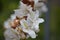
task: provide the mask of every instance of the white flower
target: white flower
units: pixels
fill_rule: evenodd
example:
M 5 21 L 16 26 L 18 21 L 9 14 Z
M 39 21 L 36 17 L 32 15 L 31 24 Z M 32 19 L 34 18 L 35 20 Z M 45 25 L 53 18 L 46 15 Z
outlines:
M 35 23 L 34 21 L 33 24 L 31 28 L 36 32 L 38 33 L 40 29 L 39 28 L 39 24 L 44 22 L 44 19 L 40 18 L 39 17 L 36 21 L 35 19 Z
M 28 16 L 26 15 L 30 12 L 29 11 L 33 10 L 32 9 L 31 5 L 27 6 L 25 3 L 24 5 L 21 1 L 20 8 L 16 10 L 13 11 L 15 11 L 15 15 L 17 15 L 19 17 Z
M 30 14 L 28 14 L 28 18 L 27 19 L 28 22 L 29 22 L 28 24 L 30 24 L 31 25 L 31 29 L 33 29 L 35 32 L 39 32 L 39 23 L 43 23 L 44 22 L 44 19 L 41 18 L 39 18 L 39 11 L 37 10 L 35 11 L 35 13 L 30 13 Z M 28 20 L 30 20 L 28 21 Z M 29 21 L 30 21 L 30 22 Z
M 23 31 L 27 33 L 31 38 L 36 38 L 37 35 L 36 34 L 33 30 L 29 29 L 23 29 Z
M 15 15 L 19 17 L 20 18 L 24 16 L 25 16 L 25 14 L 23 10 L 22 9 L 19 9 L 15 10 Z
M 26 35 L 26 38 L 31 37 L 32 38 L 36 38 L 37 35 L 35 34 L 38 33 L 40 31 L 39 26 L 39 24 L 44 22 L 44 19 L 40 18 L 39 17 L 42 12 L 46 12 L 47 10 L 47 9 L 46 5 L 42 2 L 41 3 L 37 2 L 40 0 L 34 0 L 35 4 L 34 7 L 35 5 L 34 9 L 35 7 L 36 11 L 32 11 L 32 9 L 31 5 L 27 6 L 27 5 L 20 1 L 20 4 L 19 9 L 15 10 L 14 9 L 15 13 L 11 15 L 10 19 L 8 19 L 8 20 L 4 22 L 4 26 L 6 29 L 4 33 L 4 35 L 6 39 L 7 40 L 20 40 L 21 37 L 22 39 L 22 37 L 24 33 L 26 33 L 25 37 Z M 16 29 L 12 29 L 11 24 L 9 23 L 13 23 L 14 19 L 16 19 L 16 16 L 20 18 L 24 17 L 22 16 L 27 16 L 27 20 L 24 19 L 24 18 L 20 20 L 20 24 Z M 22 29 L 23 34 L 22 33 L 20 32 Z M 21 28 L 21 30 L 18 29 L 19 28 Z M 18 31 L 16 30 L 20 30 L 19 31 Z M 40 10 L 40 14 L 39 12 Z M 20 36 L 20 35 L 21 35 L 22 36 Z
M 26 19 L 30 19 L 33 23 L 38 17 L 39 19 L 39 11 L 37 10 L 33 12 L 32 11 L 29 15 L 28 13 L 28 18 Z
M 34 6 L 36 8 L 34 9 L 41 10 L 40 13 L 42 11 L 43 12 L 47 12 L 48 9 L 47 8 L 45 3 L 43 2 L 36 2 Z M 38 1 L 39 1 L 40 0 L 38 0 Z
M 36 36 L 35 32 L 31 29 L 30 28 L 26 21 L 24 19 L 20 21 L 22 28 L 23 26 L 22 30 L 26 33 L 28 33 L 28 35 L 32 38 L 36 38 Z
M 6 29 L 4 33 L 5 40 L 20 40 L 19 34 L 18 36 L 14 31 L 16 30 L 12 31 L 11 29 Z
M 39 10 L 44 4 L 43 2 L 36 2 L 34 6 L 35 8 L 35 9 Z

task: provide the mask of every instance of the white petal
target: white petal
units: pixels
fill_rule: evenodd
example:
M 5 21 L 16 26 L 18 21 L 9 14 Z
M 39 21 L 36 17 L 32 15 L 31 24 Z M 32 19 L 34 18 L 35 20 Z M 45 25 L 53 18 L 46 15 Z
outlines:
M 4 28 L 8 29 L 11 28 L 10 23 L 9 25 L 9 20 L 8 20 L 4 22 Z
M 33 26 L 31 27 L 35 32 L 39 32 L 39 23 L 33 23 Z
M 35 13 L 31 13 L 29 14 L 28 15 L 28 19 L 29 19 L 33 22 L 35 19 Z
M 15 10 L 15 15 L 19 16 L 17 17 L 22 17 L 27 15 L 29 12 L 30 11 L 33 9 L 29 7 L 31 6 L 22 6 L 25 8 L 22 8 Z
M 33 30 L 29 30 L 28 33 L 29 34 L 31 38 L 36 38 L 36 35 L 34 31 Z
M 44 21 L 44 19 L 40 18 L 39 17 L 36 21 L 36 23 L 43 23 Z
M 32 8 L 30 4 L 28 7 L 27 5 L 27 10 L 30 12 L 32 12 Z
M 41 9 L 42 11 L 43 12 L 47 12 L 48 10 L 45 4 L 44 7 L 43 5 Z
M 33 23 L 32 22 L 32 21 L 27 18 L 27 22 L 29 26 L 30 27 L 31 27 Z
M 7 29 L 6 31 L 5 29 L 4 35 L 5 39 L 8 40 L 13 40 L 14 39 L 19 40 L 20 39 L 18 35 L 17 37 L 17 33 L 16 35 L 13 31 L 10 30 L 12 29 Z
M 37 10 L 41 8 L 39 7 L 41 7 L 45 4 L 42 2 L 39 3 L 38 1 L 34 6 L 35 6 L 35 10 L 36 8 Z
M 35 4 L 39 1 L 38 0 L 34 0 Z
M 33 22 L 33 24 L 31 28 L 36 32 L 39 32 L 39 24 L 44 22 L 45 21 L 41 18 L 37 18 L 39 19 L 35 20 L 35 22 Z
M 12 13 L 11 18 L 13 21 L 16 17 L 16 15 L 14 14 L 13 15 Z
M 26 8 L 26 4 L 24 4 L 24 3 L 20 1 L 20 7 L 21 9 L 25 9 Z
M 39 26 L 40 25 L 35 25 L 34 27 L 34 31 L 37 33 L 40 31 Z
M 23 18 L 20 22 L 23 27 L 24 28 L 28 28 L 28 24 L 26 20 L 24 19 Z
M 34 19 L 35 21 L 38 17 L 39 19 L 39 12 L 40 11 L 36 10 Z
M 25 30 L 27 29 L 23 29 L 24 32 L 28 33 L 31 38 L 36 38 L 36 35 L 34 31 L 29 29 Z
M 17 9 L 19 10 L 15 10 L 15 15 L 21 18 L 22 17 L 25 15 L 24 11 L 21 9 Z

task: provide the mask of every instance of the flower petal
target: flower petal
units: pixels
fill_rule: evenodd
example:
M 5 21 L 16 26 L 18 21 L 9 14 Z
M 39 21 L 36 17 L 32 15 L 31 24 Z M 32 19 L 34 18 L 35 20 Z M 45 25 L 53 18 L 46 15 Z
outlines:
M 13 15 L 12 13 L 11 18 L 13 21 L 16 17 L 16 15 L 14 14 Z
M 26 20 L 24 19 L 23 18 L 20 22 L 22 27 L 24 28 L 28 28 L 28 24 Z
M 28 33 L 31 38 L 36 38 L 36 35 L 34 31 L 29 29 L 23 29 L 24 32 Z
M 43 18 L 39 18 L 35 21 L 37 24 L 45 22 L 44 21 L 44 19 Z
M 11 28 L 10 24 L 9 23 L 9 18 L 8 20 L 4 22 L 4 27 L 7 29 Z
M 43 13 L 44 12 L 47 12 L 48 10 L 46 6 L 47 5 L 43 5 L 41 9 Z

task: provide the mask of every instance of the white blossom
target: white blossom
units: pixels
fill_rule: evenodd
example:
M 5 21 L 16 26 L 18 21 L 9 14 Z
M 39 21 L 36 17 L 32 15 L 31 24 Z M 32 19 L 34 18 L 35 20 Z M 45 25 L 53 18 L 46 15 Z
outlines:
M 39 10 L 41 12 L 47 12 L 48 9 L 47 8 L 46 4 L 43 2 L 37 2 L 42 0 L 38 0 L 35 4 L 34 6 L 36 10 Z
M 27 16 L 27 14 L 28 14 L 31 9 L 32 11 L 32 7 L 30 5 L 28 6 L 25 4 L 24 4 L 21 2 L 20 8 L 16 10 L 13 11 L 15 11 L 15 15 L 17 15 L 19 17 Z
M 31 11 L 29 15 L 28 13 L 28 18 L 26 19 L 30 19 L 32 22 L 36 22 L 34 21 L 39 18 L 39 11 L 37 9 L 34 13 L 32 10 L 32 13 Z
M 32 29 L 36 32 L 38 33 L 40 31 L 39 26 L 39 24 L 44 22 L 44 19 L 40 18 L 39 18 L 36 20 L 35 21 L 32 26 Z
M 14 9 L 15 13 L 11 15 L 11 17 L 8 20 L 4 22 L 4 26 L 6 30 L 5 31 L 4 33 L 5 40 L 20 40 L 22 38 L 22 36 L 28 38 L 31 37 L 31 38 L 36 38 L 37 37 L 37 34 L 36 33 L 38 33 L 41 30 L 39 29 L 39 24 L 44 22 L 44 19 L 43 18 L 39 18 L 39 16 L 41 16 L 41 14 L 42 12 L 47 12 L 47 8 L 46 5 L 43 2 L 40 2 L 40 3 L 38 2 L 39 0 L 34 0 L 35 4 L 34 4 L 35 11 L 32 11 L 32 8 L 31 5 L 27 6 L 27 5 L 20 1 L 20 5 L 19 5 L 19 8 L 15 10 Z M 16 19 L 16 15 L 18 18 L 22 18 L 22 17 L 27 16 L 27 20 L 24 18 L 23 19 L 19 19 L 20 22 L 19 23 L 21 24 L 19 25 L 14 29 L 11 26 L 12 23 L 11 22 L 14 22 L 14 20 Z M 20 28 L 19 31 L 17 31 L 19 27 Z M 21 33 L 20 31 L 22 31 Z M 26 35 L 24 35 L 26 33 Z M 21 35 L 23 35 L 21 36 Z
M 24 32 L 28 33 L 28 35 L 32 38 L 36 38 L 37 35 L 36 34 L 33 30 L 29 29 L 23 29 Z
M 31 29 L 30 28 L 28 24 L 27 25 L 27 21 L 25 21 L 24 19 L 20 21 L 21 24 L 23 28 L 23 31 L 29 34 L 31 38 L 36 38 L 36 36 L 35 32 Z
M 20 40 L 20 36 L 19 38 L 18 34 L 16 34 L 15 30 L 13 30 L 9 28 L 10 29 L 5 30 L 4 34 L 5 40 Z

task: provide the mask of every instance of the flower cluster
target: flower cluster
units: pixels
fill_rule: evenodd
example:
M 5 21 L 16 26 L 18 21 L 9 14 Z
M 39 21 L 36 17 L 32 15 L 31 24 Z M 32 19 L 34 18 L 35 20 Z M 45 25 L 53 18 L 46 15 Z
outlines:
M 32 38 L 36 38 L 37 34 L 35 33 L 38 33 L 40 31 L 39 27 L 39 23 L 43 23 L 44 21 L 44 19 L 43 18 L 39 18 L 40 15 L 42 11 L 45 12 L 47 11 L 45 4 L 43 2 L 39 3 L 37 2 L 39 1 L 36 2 L 37 1 L 33 1 L 35 2 L 34 7 L 34 11 L 33 9 L 32 11 L 33 7 L 31 7 L 31 5 L 24 4 L 21 0 L 20 3 L 19 9 L 14 10 L 15 12 L 15 13 L 11 15 L 11 16 L 8 20 L 4 22 L 4 26 L 6 30 L 5 29 L 4 36 L 5 36 L 5 40 L 16 40 L 25 39 L 31 37 Z M 40 6 L 38 5 L 37 4 L 40 4 Z M 36 10 L 38 9 L 39 9 L 39 10 Z M 40 10 L 40 14 L 39 11 Z M 30 1 L 31 1 L 32 0 L 30 0 Z

